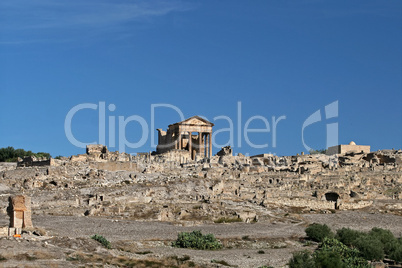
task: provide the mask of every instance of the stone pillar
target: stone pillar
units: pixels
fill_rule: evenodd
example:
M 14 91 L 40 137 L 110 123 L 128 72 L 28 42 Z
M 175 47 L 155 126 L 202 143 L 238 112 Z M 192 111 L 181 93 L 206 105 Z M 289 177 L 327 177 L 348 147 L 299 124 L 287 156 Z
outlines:
M 208 137 L 206 133 L 204 135 L 204 143 L 203 141 L 204 147 L 204 156 L 207 157 L 208 157 L 208 143 L 207 139 Z
M 192 136 L 191 132 L 188 132 L 189 146 L 190 157 L 193 161 L 192 150 Z
M 10 217 L 10 227 L 15 228 L 22 228 L 33 227 L 31 217 L 31 198 L 26 196 L 21 195 L 17 195 L 9 198 L 9 202 L 8 213 Z
M 32 227 L 33 227 L 31 216 L 31 197 L 25 196 L 25 205 L 27 209 L 28 210 L 24 211 L 23 226 L 23 228 Z
M 203 150 L 205 158 L 206 157 L 208 157 L 208 150 L 207 145 L 208 147 L 207 135 L 205 132 L 203 136 L 204 137 L 203 140 L 203 144 L 204 150 Z
M 212 156 L 212 137 L 211 133 L 212 135 L 211 131 L 208 135 L 209 137 L 209 158 L 213 157 Z
M 181 150 L 182 148 L 182 135 L 180 131 L 178 137 L 179 137 L 178 140 L 178 149 Z
M 199 132 L 199 151 L 198 149 L 199 153 L 200 157 L 204 156 L 201 154 L 203 154 L 202 141 L 202 134 L 203 133 Z

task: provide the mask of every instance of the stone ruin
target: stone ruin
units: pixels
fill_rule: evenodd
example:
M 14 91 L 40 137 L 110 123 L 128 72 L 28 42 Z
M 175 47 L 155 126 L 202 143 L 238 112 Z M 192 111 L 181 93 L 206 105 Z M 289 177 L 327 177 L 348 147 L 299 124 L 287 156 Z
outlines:
M 158 154 L 167 152 L 173 150 L 185 150 L 189 152 L 191 159 L 210 157 L 212 156 L 212 128 L 214 124 L 198 116 L 194 116 L 180 122 L 169 125 L 167 131 L 163 131 L 162 129 L 157 129 L 158 133 L 158 144 L 156 152 Z
M 215 155 L 219 156 L 233 156 L 233 154 L 231 146 L 224 146 L 226 147 L 222 147 L 220 151 Z
M 192 134 L 192 141 L 190 146 L 187 132 L 176 140 L 177 149 L 173 148 L 162 152 L 130 154 L 109 151 L 105 145 L 87 145 L 87 153 L 55 160 L 55 165 L 44 167 L 7 167 L 0 171 L 0 191 L 25 191 L 28 195 L 35 196 L 35 211 L 60 215 L 110 216 L 135 219 L 176 221 L 189 220 L 210 222 L 220 217 L 239 217 L 245 221 L 268 218 L 272 210 L 279 208 L 297 208 L 306 212 L 315 211 L 359 209 L 374 206 L 389 211 L 402 211 L 402 150 L 382 150 L 374 152 L 364 152 L 364 150 L 354 150 L 332 155 L 319 154 L 284 156 L 278 156 L 271 154 L 260 154 L 249 157 L 241 154 L 234 155 L 231 147 L 225 147 L 215 155 L 207 157 L 206 150 L 200 155 L 194 146 L 198 144 L 200 135 Z M 177 126 L 195 127 L 207 123 L 196 117 Z M 16 219 L 25 217 L 20 211 L 30 213 L 29 205 L 25 205 L 26 210 L 16 210 Z M 7 195 L 0 195 L 0 202 L 7 203 Z
M 52 158 L 48 158 L 32 156 L 25 156 L 27 157 L 19 158 L 18 157 L 17 166 L 18 167 L 23 167 L 42 166 L 50 166 L 54 165 L 54 159 Z
M 31 217 L 31 198 L 23 195 L 18 195 L 9 198 L 9 210 L 8 208 L 10 219 L 10 227 L 17 228 L 22 228 L 33 227 Z
M 352 141 L 347 145 L 339 145 L 333 146 L 328 148 L 326 153 L 327 155 L 342 154 L 354 152 L 357 153 L 363 152 L 361 153 L 370 153 L 370 146 L 368 145 L 355 145 L 357 144 L 353 141 Z
M 21 235 L 21 228 L 32 228 L 33 226 L 31 218 L 31 198 L 27 196 L 23 195 L 18 195 L 14 196 L 9 196 L 9 205 L 7 209 L 8 216 L 10 217 L 10 222 L 9 227 L 0 228 L 0 236 L 7 236 Z

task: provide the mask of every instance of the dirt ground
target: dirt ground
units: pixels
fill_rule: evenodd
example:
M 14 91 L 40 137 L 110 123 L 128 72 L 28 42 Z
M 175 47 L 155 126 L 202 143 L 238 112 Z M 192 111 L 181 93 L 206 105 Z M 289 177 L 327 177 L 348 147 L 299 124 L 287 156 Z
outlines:
M 227 267 L 260 267 L 264 265 L 276 267 L 285 267 L 293 252 L 305 249 L 313 251 L 313 247 L 306 247 L 302 242 L 305 227 L 310 223 L 324 223 L 328 225 L 334 230 L 344 227 L 367 231 L 374 227 L 379 227 L 389 229 L 397 236 L 402 236 L 402 217 L 389 214 L 370 213 L 359 211 L 342 211 L 332 214 L 315 214 L 289 215 L 282 220 L 274 219 L 269 222 L 217 224 L 204 224 L 196 226 L 183 226 L 165 222 L 155 222 L 124 220 L 118 220 L 96 217 L 88 217 L 40 215 L 33 215 L 33 225 L 47 232 L 46 236 L 25 235 L 21 238 L 2 238 L 0 245 L 0 267 L 69 267 L 86 266 L 109 267 L 127 266 L 142 267 L 142 260 L 156 260 L 153 264 L 147 262 L 148 267 L 174 266 L 183 267 Z M 224 249 L 215 251 L 205 251 L 174 248 L 170 246 L 171 241 L 176 240 L 178 232 L 200 230 L 204 233 L 212 233 L 224 243 Z M 99 243 L 89 238 L 95 234 L 102 235 L 112 242 L 112 249 L 108 250 L 103 248 Z M 7 225 L 8 218 L 2 217 L 0 221 L 0 225 Z

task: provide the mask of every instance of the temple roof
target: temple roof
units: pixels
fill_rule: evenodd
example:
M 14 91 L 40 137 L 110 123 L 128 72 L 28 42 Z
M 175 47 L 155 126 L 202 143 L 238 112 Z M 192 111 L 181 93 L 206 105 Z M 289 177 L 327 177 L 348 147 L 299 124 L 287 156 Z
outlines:
M 214 126 L 214 124 L 203 118 L 199 116 L 194 116 L 179 122 L 169 125 L 169 126 L 182 125 L 199 126 L 201 125 L 210 126 Z

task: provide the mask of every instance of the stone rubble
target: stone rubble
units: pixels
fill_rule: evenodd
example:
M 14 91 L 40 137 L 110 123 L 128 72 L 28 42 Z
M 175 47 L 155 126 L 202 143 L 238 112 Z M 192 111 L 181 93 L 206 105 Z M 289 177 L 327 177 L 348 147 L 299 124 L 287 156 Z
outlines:
M 345 210 L 367 208 L 380 204 L 387 210 L 397 214 L 402 212 L 402 150 L 383 150 L 368 153 L 354 152 L 336 155 L 315 154 L 311 155 L 281 156 L 266 154 L 250 157 L 239 154 L 233 157 L 231 148 L 222 148 L 223 152 L 209 158 L 192 158 L 189 151 L 176 149 L 159 154 L 141 153 L 134 156 L 125 153 L 109 152 L 105 145 L 89 145 L 85 154 L 49 161 L 49 165 L 11 166 L 0 163 L 0 205 L 3 215 L 7 213 L 8 196 L 23 194 L 32 198 L 32 213 L 42 213 L 56 215 L 102 216 L 142 220 L 154 220 L 174 222 L 185 224 L 212 222 L 221 218 L 240 219 L 245 222 L 251 222 L 269 220 L 275 217 L 273 211 L 279 208 L 285 211 L 296 208 L 306 211 L 329 211 L 335 209 Z

